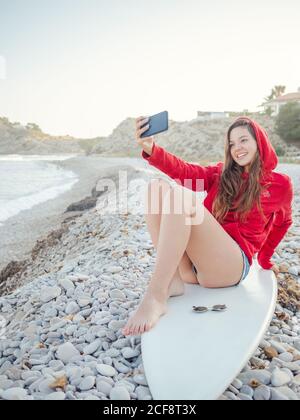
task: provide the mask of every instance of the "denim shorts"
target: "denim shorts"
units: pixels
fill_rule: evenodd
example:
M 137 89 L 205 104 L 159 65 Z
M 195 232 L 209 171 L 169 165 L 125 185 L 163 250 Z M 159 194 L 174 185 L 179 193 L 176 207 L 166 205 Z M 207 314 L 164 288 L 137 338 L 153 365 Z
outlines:
M 240 248 L 242 253 L 244 266 L 243 267 L 243 272 L 241 278 L 238 283 L 232 286 L 237 286 L 245 279 L 249 272 L 250 268 L 250 264 L 248 259 L 246 255 L 242 249 L 241 250 L 241 246 Z M 192 268 L 195 274 L 197 275 L 197 271 L 196 267 L 192 264 Z

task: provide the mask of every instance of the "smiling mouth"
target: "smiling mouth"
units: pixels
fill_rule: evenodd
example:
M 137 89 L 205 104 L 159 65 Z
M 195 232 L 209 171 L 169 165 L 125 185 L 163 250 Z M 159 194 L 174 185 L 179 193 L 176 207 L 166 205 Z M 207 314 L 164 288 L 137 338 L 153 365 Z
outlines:
M 247 155 L 247 153 L 245 154 L 241 155 L 243 156 L 237 157 L 235 158 L 240 159 L 241 159 Z

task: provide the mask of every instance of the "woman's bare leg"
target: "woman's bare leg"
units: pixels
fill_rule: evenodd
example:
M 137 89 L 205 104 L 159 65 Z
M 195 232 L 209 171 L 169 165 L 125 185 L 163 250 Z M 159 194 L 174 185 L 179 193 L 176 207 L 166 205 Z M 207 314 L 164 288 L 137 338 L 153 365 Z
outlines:
M 147 215 L 145 217 L 148 229 L 150 233 L 154 247 L 157 251 L 157 246 L 159 238 L 160 228 L 160 223 L 161 215 Z M 179 268 L 178 270 L 178 266 L 174 275 L 170 283 L 168 291 L 169 297 L 182 295 L 184 292 L 184 283 L 180 275 Z
M 154 182 L 150 182 L 148 185 L 146 200 L 148 200 L 148 210 L 150 210 L 145 212 L 145 218 L 147 226 L 149 232 L 154 246 L 157 251 L 157 247 L 159 238 L 162 208 L 162 202 L 164 194 L 172 187 L 165 182 L 160 182 L 160 180 L 155 180 Z M 180 274 L 178 266 L 169 286 L 169 297 L 182 295 L 184 292 L 184 283 Z M 186 265 L 186 261 L 183 261 L 184 258 L 181 260 L 183 265 Z M 184 259 L 188 259 L 187 254 Z M 150 211 L 152 206 L 153 211 Z
M 157 249 L 157 257 L 154 270 L 148 288 L 142 301 L 136 312 L 130 318 L 122 331 L 124 335 L 137 335 L 149 330 L 155 325 L 159 318 L 167 312 L 167 307 L 168 291 L 170 283 L 182 258 L 187 246 L 191 232 L 191 221 L 190 214 L 184 211 L 178 212 L 175 203 L 180 200 L 178 192 L 181 194 L 182 190 L 173 188 L 166 193 L 163 200 L 163 209 L 161 217 L 160 231 Z M 192 206 L 185 202 L 185 210 L 191 210 Z M 197 214 L 196 218 L 200 220 L 201 216 Z

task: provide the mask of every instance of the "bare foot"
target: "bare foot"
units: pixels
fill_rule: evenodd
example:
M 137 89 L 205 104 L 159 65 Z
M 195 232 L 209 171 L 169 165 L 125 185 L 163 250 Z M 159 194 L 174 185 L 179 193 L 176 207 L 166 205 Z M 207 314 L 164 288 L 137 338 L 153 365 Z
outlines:
M 176 277 L 171 282 L 168 289 L 169 297 L 184 295 L 184 283 L 181 279 Z
M 124 328 L 123 327 L 122 332 L 125 336 L 128 335 L 138 335 L 148 331 L 155 326 L 159 318 L 167 312 L 167 308 L 166 299 L 157 297 L 149 290 L 147 290 L 144 297 L 137 310 L 131 316 Z

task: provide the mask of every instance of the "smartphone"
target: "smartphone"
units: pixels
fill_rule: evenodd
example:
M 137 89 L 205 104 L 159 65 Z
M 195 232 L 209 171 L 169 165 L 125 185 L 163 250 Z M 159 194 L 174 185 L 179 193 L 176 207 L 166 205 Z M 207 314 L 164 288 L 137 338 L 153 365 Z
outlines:
M 145 124 L 144 123 L 143 128 L 144 126 L 149 124 L 149 129 L 143 133 L 140 137 L 142 138 L 151 136 L 167 130 L 168 130 L 168 111 L 164 111 L 149 117 L 149 121 Z

